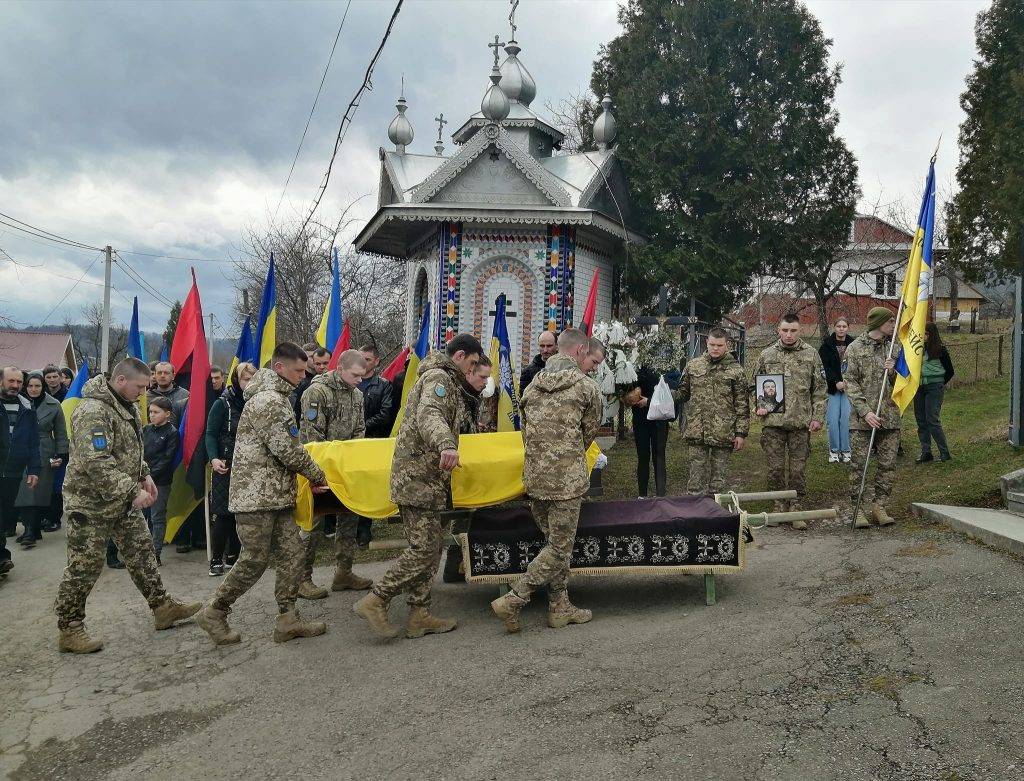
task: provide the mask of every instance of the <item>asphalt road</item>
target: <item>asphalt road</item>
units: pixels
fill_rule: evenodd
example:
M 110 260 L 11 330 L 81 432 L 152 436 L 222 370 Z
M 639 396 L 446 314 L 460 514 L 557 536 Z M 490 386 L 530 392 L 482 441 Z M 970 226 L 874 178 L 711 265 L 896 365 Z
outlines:
M 31 552 L 15 552 L 17 567 L 0 590 L 0 674 L 0 775 L 14 779 L 152 779 L 289 778 L 372 779 L 900 779 L 1024 779 L 1021 639 L 1024 635 L 1023 564 L 934 526 L 905 526 L 854 533 L 831 521 L 802 534 L 783 527 L 760 532 L 743 574 L 719 578 L 717 606 L 705 607 L 701 578 L 636 576 L 575 579 L 573 600 L 595 611 L 593 623 L 555 631 L 545 627 L 543 599 L 529 606 L 521 635 L 508 637 L 487 610 L 494 588 L 437 583 L 435 608 L 460 619 L 460 629 L 448 635 L 379 644 L 349 610 L 357 595 L 348 592 L 301 606 L 306 615 L 328 621 L 328 635 L 276 646 L 271 640 L 274 612 L 270 575 L 237 604 L 231 623 L 244 634 L 242 644 L 216 650 L 195 625 L 154 633 L 147 608 L 125 573 L 105 570 L 89 603 L 88 628 L 107 642 L 105 651 L 85 658 L 58 654 L 52 602 L 65 555 L 61 532 Z M 198 552 L 182 557 L 168 549 L 163 573 L 170 592 L 186 598 L 206 598 L 215 586 Z M 361 568 L 376 577 L 385 564 Z

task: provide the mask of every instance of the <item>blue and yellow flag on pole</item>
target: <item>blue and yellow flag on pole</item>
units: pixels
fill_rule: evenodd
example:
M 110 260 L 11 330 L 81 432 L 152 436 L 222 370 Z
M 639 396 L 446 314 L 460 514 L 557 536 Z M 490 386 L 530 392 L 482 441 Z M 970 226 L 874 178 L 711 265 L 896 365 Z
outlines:
M 140 330 L 139 323 L 138 298 L 136 295 L 133 302 L 133 311 L 129 330 L 127 355 L 145 363 L 146 359 L 143 336 Z M 139 408 L 141 419 L 144 425 L 148 424 L 148 403 L 147 394 L 143 390 L 136 402 Z
M 327 301 L 316 336 L 317 343 L 323 348 L 333 351 L 341 334 L 343 326 L 343 316 L 340 285 L 340 273 L 338 256 L 336 246 L 333 250 L 332 283 L 331 292 Z
M 506 296 L 502 292 L 495 301 L 495 316 L 493 324 L 489 358 L 492 364 L 492 372 L 494 379 L 495 391 L 498 395 L 497 432 L 519 431 L 520 423 L 517 382 L 512 358 L 506 318 Z
M 269 268 L 262 295 L 258 321 L 255 336 L 257 358 L 256 362 L 257 368 L 262 368 L 271 359 L 276 343 L 276 287 L 275 266 L 273 254 L 271 252 Z
M 71 435 L 71 420 L 72 414 L 82 400 L 82 390 L 84 385 L 90 378 L 90 374 L 88 361 L 84 360 L 69 388 L 65 397 L 61 404 L 69 438 Z
M 902 349 L 895 362 L 897 375 L 893 386 L 892 399 L 903 413 L 912 402 L 920 383 L 925 343 L 925 330 L 933 281 L 932 256 L 935 212 L 935 156 L 930 164 L 916 230 L 902 287 L 902 312 L 896 331 Z
M 248 315 L 245 321 L 238 341 L 236 347 L 236 351 L 227 373 L 227 384 L 230 385 L 234 371 L 238 364 L 243 362 L 256 363 L 256 354 L 251 327 L 251 319 Z
M 424 308 L 418 340 L 409 358 L 398 411 L 391 433 L 392 438 L 397 435 L 403 419 L 406 402 L 411 389 L 416 383 L 418 367 L 421 361 L 426 357 L 430 350 L 430 302 L 428 301 Z

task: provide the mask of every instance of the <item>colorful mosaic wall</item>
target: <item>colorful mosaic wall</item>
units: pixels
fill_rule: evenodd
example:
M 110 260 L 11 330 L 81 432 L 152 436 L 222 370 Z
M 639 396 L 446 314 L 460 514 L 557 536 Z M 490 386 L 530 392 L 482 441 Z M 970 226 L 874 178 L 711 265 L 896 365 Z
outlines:
M 575 228 L 565 225 L 550 225 L 547 232 L 547 260 L 545 292 L 546 296 L 545 326 L 548 330 L 559 331 L 572 324 L 573 312 L 575 265 Z
M 439 247 L 439 286 L 441 306 L 438 315 L 438 322 L 436 346 L 440 350 L 457 335 L 459 327 L 459 311 L 462 268 L 462 224 L 454 223 L 443 223 L 440 230 Z

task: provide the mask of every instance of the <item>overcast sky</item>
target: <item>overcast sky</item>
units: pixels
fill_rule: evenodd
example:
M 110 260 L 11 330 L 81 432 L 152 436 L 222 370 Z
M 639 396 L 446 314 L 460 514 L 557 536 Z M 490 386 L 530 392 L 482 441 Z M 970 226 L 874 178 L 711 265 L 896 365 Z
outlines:
M 329 3 L 1 3 L 0 8 L 0 97 L 0 212 L 90 245 L 224 261 L 235 255 L 246 227 L 268 223 L 275 210 L 347 0 Z M 952 181 L 963 81 L 975 57 L 973 19 L 987 3 L 964 0 L 933 2 L 811 0 L 808 4 L 833 42 L 832 57 L 844 67 L 838 102 L 840 129 L 858 160 L 865 205 L 902 199 L 915 213 L 929 156 L 941 132 L 943 139 L 937 171 L 940 182 Z M 321 213 L 329 217 L 354 198 L 377 191 L 377 148 L 384 145 L 402 75 L 416 137 L 410 151 L 432 154 L 438 111 L 450 119 L 445 138 L 479 107 L 491 62 L 486 43 L 497 33 L 507 40 L 507 1 L 407 0 L 341 151 Z M 597 47 L 617 35 L 616 4 L 610 0 L 521 0 L 517 21 L 523 61 L 539 84 L 535 109 L 587 87 Z M 0 312 L 22 325 L 76 320 L 83 305 L 102 299 L 102 262 L 96 262 L 78 287 L 75 282 L 98 255 L 30 240 L 0 224 L 0 246 L 18 265 L 0 253 Z M 278 219 L 287 219 L 307 209 L 323 174 L 339 120 L 393 11 L 391 0 L 353 1 L 323 93 Z M 232 336 L 230 262 L 195 263 L 205 306 L 226 323 L 215 335 Z M 167 299 L 185 298 L 190 263 L 125 254 L 125 258 Z M 162 331 L 167 308 L 115 267 L 114 320 L 128 322 L 132 296 L 139 294 L 144 330 Z M 356 209 L 364 220 L 372 214 L 373 196 Z

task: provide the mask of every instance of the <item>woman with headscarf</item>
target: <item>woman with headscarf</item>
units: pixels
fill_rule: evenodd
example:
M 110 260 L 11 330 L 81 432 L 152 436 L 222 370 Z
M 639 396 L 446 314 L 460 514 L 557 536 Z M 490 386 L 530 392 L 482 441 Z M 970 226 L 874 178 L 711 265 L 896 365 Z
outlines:
M 232 372 L 229 386 L 213 404 L 209 413 L 205 435 L 205 443 L 212 470 L 210 501 L 210 512 L 213 517 L 209 576 L 219 576 L 232 567 L 240 549 L 240 545 L 235 526 L 235 518 L 228 508 L 228 497 L 231 475 L 230 471 L 238 422 L 244 406 L 243 392 L 256 372 L 256 367 L 250 363 L 243 362 L 238 364 Z
M 30 487 L 24 482 L 21 486 L 15 504 L 20 510 L 20 515 L 26 531 L 17 539 L 25 549 L 33 548 L 42 535 L 42 520 L 51 503 L 55 471 L 67 462 L 69 449 L 65 419 L 61 405 L 58 401 L 46 392 L 42 372 L 31 372 L 25 387 L 25 395 L 36 412 L 41 467 L 38 481 L 34 487 Z

